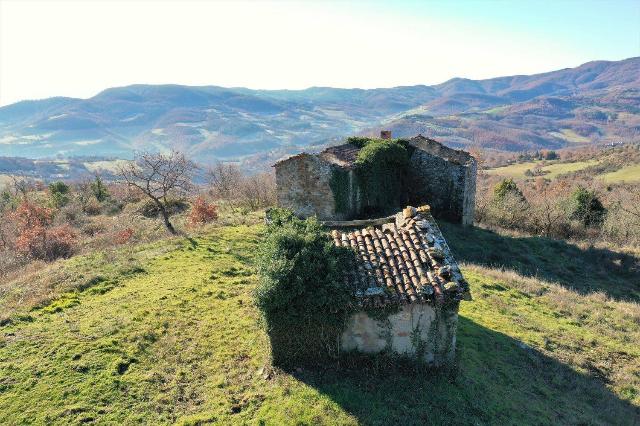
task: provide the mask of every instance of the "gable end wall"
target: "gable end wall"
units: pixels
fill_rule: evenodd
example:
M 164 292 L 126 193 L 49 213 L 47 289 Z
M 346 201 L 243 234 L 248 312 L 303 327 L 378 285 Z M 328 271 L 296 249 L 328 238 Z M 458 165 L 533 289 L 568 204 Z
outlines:
M 315 215 L 322 220 L 335 219 L 335 203 L 330 184 L 332 173 L 332 165 L 315 155 L 304 154 L 291 158 L 275 165 L 277 202 L 278 206 L 292 210 L 297 216 L 305 218 Z

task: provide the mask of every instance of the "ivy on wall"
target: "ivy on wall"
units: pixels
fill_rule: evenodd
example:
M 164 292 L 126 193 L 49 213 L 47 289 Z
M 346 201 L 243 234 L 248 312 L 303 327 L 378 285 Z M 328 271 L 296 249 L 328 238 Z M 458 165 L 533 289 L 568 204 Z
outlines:
M 337 168 L 333 168 L 329 184 L 333 194 L 336 213 L 346 214 L 350 213 L 352 192 L 354 189 L 351 184 L 349 176 L 349 171 Z
M 366 137 L 355 136 L 347 138 L 347 142 L 360 148 L 355 162 L 354 179 L 350 179 L 350 171 L 340 168 L 334 168 L 329 183 L 334 198 L 335 212 L 348 216 L 352 214 L 369 215 L 385 214 L 405 205 L 408 201 L 407 188 L 407 181 L 409 170 L 409 161 L 413 148 L 406 139 L 374 139 Z
M 387 213 L 390 209 L 404 205 L 407 197 L 406 185 L 409 168 L 409 154 L 406 141 L 396 139 L 392 140 L 371 139 L 363 143 L 355 161 L 356 167 L 355 171 L 362 198 L 362 205 L 366 213 Z

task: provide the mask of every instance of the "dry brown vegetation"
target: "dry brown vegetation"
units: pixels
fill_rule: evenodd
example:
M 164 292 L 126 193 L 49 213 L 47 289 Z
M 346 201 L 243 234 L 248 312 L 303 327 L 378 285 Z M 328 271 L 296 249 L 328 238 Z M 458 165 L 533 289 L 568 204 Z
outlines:
M 581 161 L 597 159 L 597 164 L 577 171 L 558 176 L 553 179 L 533 173 L 531 177 L 513 181 L 515 188 L 500 197 L 496 196 L 496 191 L 499 186 L 512 180 L 496 175 L 489 175 L 480 169 L 478 176 L 476 202 L 476 220 L 478 224 L 495 228 L 506 228 L 531 234 L 563 239 L 574 239 L 606 241 L 616 245 L 640 246 L 640 182 L 623 183 L 608 183 L 598 178 L 599 174 L 614 171 L 626 165 L 640 163 L 640 149 L 636 146 L 622 146 L 603 150 L 592 148 L 559 152 L 561 161 Z M 576 192 L 581 188 L 588 192 L 593 199 L 604 207 L 605 211 L 601 219 L 596 221 L 582 220 L 575 214 L 575 202 Z M 484 151 L 476 154 L 482 164 L 486 164 L 486 157 L 491 156 Z M 530 161 L 528 156 L 522 161 Z
M 150 242 L 167 237 L 167 221 L 175 233 L 185 233 L 212 222 L 222 224 L 236 222 L 251 212 L 275 204 L 275 185 L 273 176 L 267 173 L 250 176 L 243 174 L 236 166 L 220 164 L 209 171 L 209 182 L 205 185 L 194 185 L 191 180 L 193 165 L 178 153 L 167 156 L 144 154 L 139 157 L 137 167 L 133 164 L 123 170 L 124 181 L 105 183 L 98 177 L 77 182 L 59 183 L 50 187 L 38 182 L 15 178 L 10 185 L 0 189 L 0 280 L 13 280 L 39 271 L 54 259 L 101 251 L 123 245 L 128 246 Z
M 233 164 L 218 163 L 207 170 L 207 177 L 209 193 L 214 199 L 220 200 L 224 200 L 234 209 L 254 210 L 275 205 L 275 176 L 271 173 L 261 173 L 254 175 L 245 175 L 237 165 Z

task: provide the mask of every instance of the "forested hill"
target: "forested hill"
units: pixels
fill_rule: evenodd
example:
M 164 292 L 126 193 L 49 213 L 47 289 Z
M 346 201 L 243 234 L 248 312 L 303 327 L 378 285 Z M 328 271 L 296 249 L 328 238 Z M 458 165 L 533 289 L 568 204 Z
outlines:
M 350 134 L 372 132 L 382 126 L 391 128 L 398 137 L 420 132 L 454 146 L 480 145 L 501 150 L 552 148 L 596 142 L 626 142 L 638 140 L 640 133 L 640 57 L 615 62 L 595 61 L 573 68 L 528 76 L 514 76 L 480 80 L 456 78 L 435 86 L 412 86 L 365 90 L 316 87 L 303 90 L 256 90 L 210 86 L 194 87 L 175 85 L 136 85 L 108 89 L 89 99 L 79 99 L 60 97 L 34 101 L 25 101 L 0 108 L 0 155 L 38 158 L 56 156 L 96 155 L 128 157 L 136 149 L 178 148 L 205 162 L 217 159 L 239 159 L 260 164 L 291 152 L 333 143 Z

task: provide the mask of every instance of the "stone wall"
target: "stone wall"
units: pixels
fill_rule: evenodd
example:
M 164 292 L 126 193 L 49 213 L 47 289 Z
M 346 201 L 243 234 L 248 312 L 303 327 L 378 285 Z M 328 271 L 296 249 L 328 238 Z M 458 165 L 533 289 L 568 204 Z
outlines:
M 351 211 L 354 207 L 348 201 L 346 210 L 342 212 L 336 212 L 335 198 L 330 183 L 338 168 L 324 159 L 316 155 L 300 154 L 285 160 L 277 164 L 276 169 L 277 203 L 279 207 L 291 209 L 297 216 L 305 218 L 315 215 L 321 220 L 342 220 L 354 215 Z M 352 198 L 352 193 L 347 195 Z
M 410 159 L 410 178 L 409 197 L 410 203 L 416 205 L 427 204 L 431 206 L 434 216 L 466 225 L 473 224 L 475 201 L 476 162 L 469 154 L 445 147 L 436 142 L 427 140 L 415 141 L 410 144 L 415 148 Z
M 288 208 L 301 217 L 317 216 L 321 220 L 330 220 L 337 221 L 363 218 L 367 210 L 362 204 L 361 190 L 358 186 L 353 166 L 347 162 L 341 161 L 325 152 L 318 155 L 300 154 L 282 161 L 276 164 L 277 203 L 281 207 Z M 466 225 L 473 224 L 475 203 L 476 177 L 476 161 L 468 153 L 452 149 L 432 140 L 419 136 L 410 140 L 410 156 L 409 179 L 406 190 L 408 204 L 419 205 L 426 204 L 430 205 L 434 216 Z M 390 210 L 398 206 L 388 206 Z
M 390 315 L 384 319 L 375 319 L 367 313 L 363 311 L 355 313 L 349 320 L 341 338 L 341 350 L 346 352 L 355 351 L 372 354 L 379 353 L 385 351 L 409 357 L 420 358 L 430 365 L 439 366 L 446 364 L 454 359 L 455 355 L 456 337 L 458 314 L 458 304 L 442 307 L 426 304 L 409 304 L 401 307 L 399 311 Z

